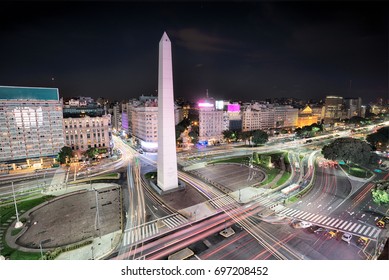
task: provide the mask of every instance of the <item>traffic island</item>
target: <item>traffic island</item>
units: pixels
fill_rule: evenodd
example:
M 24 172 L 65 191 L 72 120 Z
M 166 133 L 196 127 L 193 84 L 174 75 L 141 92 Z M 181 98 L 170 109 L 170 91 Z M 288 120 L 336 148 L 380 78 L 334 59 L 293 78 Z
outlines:
M 220 235 L 226 238 L 227 238 L 235 234 L 235 232 L 231 227 L 227 227 L 229 228 L 226 228 L 218 233 L 220 234 Z

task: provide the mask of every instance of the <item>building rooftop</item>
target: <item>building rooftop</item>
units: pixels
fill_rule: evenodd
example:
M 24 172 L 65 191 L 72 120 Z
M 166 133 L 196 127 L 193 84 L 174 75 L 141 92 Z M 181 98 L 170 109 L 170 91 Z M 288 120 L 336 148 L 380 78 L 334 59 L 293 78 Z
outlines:
M 6 86 L 0 86 L 0 100 L 19 100 L 23 99 L 26 100 L 54 100 L 58 101 L 59 99 L 58 88 L 51 88 L 29 87 Z

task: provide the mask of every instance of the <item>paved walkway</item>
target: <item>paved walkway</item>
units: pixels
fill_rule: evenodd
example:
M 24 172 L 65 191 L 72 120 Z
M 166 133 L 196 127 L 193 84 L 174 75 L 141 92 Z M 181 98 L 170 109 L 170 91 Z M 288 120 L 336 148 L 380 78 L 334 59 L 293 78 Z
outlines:
M 93 239 L 93 242 L 90 244 L 77 249 L 66 252 L 61 253 L 55 260 L 85 260 L 102 259 L 110 254 L 116 247 L 119 243 L 121 236 L 121 231 L 117 231 L 112 233 L 111 233 L 98 238 Z

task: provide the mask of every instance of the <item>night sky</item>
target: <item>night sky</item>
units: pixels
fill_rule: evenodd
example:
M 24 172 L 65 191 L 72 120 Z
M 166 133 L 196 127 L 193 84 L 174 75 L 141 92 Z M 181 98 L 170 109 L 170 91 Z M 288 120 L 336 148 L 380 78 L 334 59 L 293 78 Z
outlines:
M 58 87 L 62 97 L 81 96 L 104 97 L 118 101 L 144 95 L 157 94 L 158 76 L 158 44 L 163 32 L 167 32 L 172 42 L 175 96 L 190 100 L 195 100 L 204 96 L 207 88 L 210 95 L 218 99 L 229 99 L 247 101 L 278 97 L 294 97 L 304 99 L 320 99 L 329 94 L 340 95 L 345 97 L 360 96 L 365 104 L 380 97 L 388 99 L 388 9 L 384 1 L 374 2 L 369 1 L 284 2 L 262 2 L 258 1 L 238 2 L 210 1 L 184 2 L 36 2 L 0 2 L 0 85 Z

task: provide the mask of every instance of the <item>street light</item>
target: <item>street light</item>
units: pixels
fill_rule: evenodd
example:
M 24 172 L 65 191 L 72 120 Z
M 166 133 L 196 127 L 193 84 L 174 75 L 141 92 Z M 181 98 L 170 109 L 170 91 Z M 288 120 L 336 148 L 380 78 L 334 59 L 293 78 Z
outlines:
M 11 182 L 13 195 L 14 200 L 15 210 L 17 221 L 15 225 L 15 228 L 19 228 L 23 226 L 23 223 L 19 221 L 19 216 L 17 208 L 15 193 L 14 188 L 13 181 Z
M 43 253 L 42 244 L 42 240 L 39 244 L 41 256 L 42 260 L 43 258 Z

